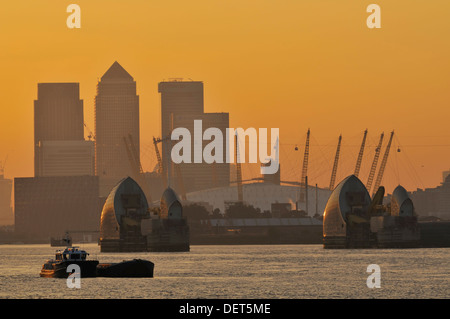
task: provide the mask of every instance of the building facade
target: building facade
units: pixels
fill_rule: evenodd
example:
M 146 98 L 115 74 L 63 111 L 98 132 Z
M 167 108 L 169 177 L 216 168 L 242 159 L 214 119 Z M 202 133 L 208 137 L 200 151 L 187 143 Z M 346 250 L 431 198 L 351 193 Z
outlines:
M 94 141 L 41 141 L 39 144 L 39 157 L 40 155 L 39 166 L 40 176 L 70 176 L 95 175 L 95 158 Z
M 191 144 L 192 158 L 191 163 L 172 164 L 170 168 L 170 184 L 179 194 L 191 192 L 217 187 L 225 187 L 229 186 L 230 180 L 230 167 L 225 158 L 226 130 L 229 126 L 229 113 L 204 113 L 204 98 L 203 83 L 198 81 L 185 81 L 173 80 L 175 81 L 159 82 L 158 90 L 161 95 L 161 135 L 163 140 L 162 145 L 163 171 L 168 175 L 168 162 L 172 163 L 170 151 L 175 142 L 169 142 L 172 130 L 180 127 L 187 128 L 191 134 Z M 223 138 L 223 163 L 218 163 L 208 164 L 202 160 L 202 163 L 194 163 L 194 120 L 202 120 L 202 136 L 206 129 L 214 127 L 221 130 Z M 211 141 L 202 141 L 202 148 L 209 143 Z
M 4 178 L 3 172 L 0 168 L 0 225 L 14 225 L 14 216 L 11 203 L 12 185 L 12 180 Z
M 83 101 L 79 96 L 79 83 L 38 83 L 38 98 L 34 102 L 34 136 L 35 158 L 35 176 L 41 176 L 40 168 L 42 167 L 41 161 L 42 157 L 39 153 L 39 143 L 45 141 L 84 141 Z
M 197 81 L 183 81 L 173 80 L 175 81 L 160 82 L 158 85 L 158 91 L 161 95 L 161 113 L 162 133 L 162 137 L 166 137 L 170 135 L 171 131 L 171 114 L 178 115 L 182 114 L 185 115 L 194 115 L 203 114 L 204 110 L 204 103 L 203 82 Z
M 14 178 L 15 230 L 17 237 L 27 242 L 42 242 L 48 241 L 50 237 L 60 237 L 67 231 L 72 234 L 79 233 L 98 233 L 100 222 L 100 214 L 102 202 L 99 198 L 99 187 L 98 176 L 57 176 L 52 177 Z
M 178 183 L 183 182 L 187 192 L 191 192 L 206 189 L 229 186 L 230 182 L 230 164 L 226 162 L 226 149 L 227 145 L 226 130 L 229 126 L 229 113 L 204 113 L 195 115 L 177 115 L 173 117 L 174 129 L 180 127 L 188 129 L 191 134 L 191 163 L 187 163 L 173 164 L 174 167 L 172 171 L 174 175 L 173 187 L 180 193 L 180 189 Z M 206 163 L 201 153 L 202 163 L 194 163 L 196 141 L 194 139 L 194 120 L 202 120 L 202 135 L 209 128 L 217 128 L 221 131 L 222 135 L 221 145 L 223 146 L 221 159 L 221 163 Z M 212 142 L 208 140 L 203 140 L 200 136 L 201 142 L 201 147 L 196 148 L 202 152 L 205 146 Z M 179 181 L 177 173 L 181 175 L 182 181 Z M 176 141 L 171 142 L 174 145 Z
M 450 175 L 444 174 L 445 179 L 441 185 L 435 188 L 419 189 L 410 193 L 410 196 L 414 204 L 417 214 L 421 217 L 431 217 L 431 216 L 439 218 L 443 220 L 450 220 Z
M 95 100 L 95 134 L 96 138 L 95 149 L 95 167 L 96 173 L 100 178 L 100 195 L 107 196 L 112 188 L 123 178 L 129 176 L 134 176 L 133 170 L 127 150 L 127 145 L 129 145 L 134 157 L 140 159 L 139 116 L 139 97 L 136 93 L 136 83 L 133 78 L 118 62 L 114 62 L 102 77 L 97 86 L 97 94 Z

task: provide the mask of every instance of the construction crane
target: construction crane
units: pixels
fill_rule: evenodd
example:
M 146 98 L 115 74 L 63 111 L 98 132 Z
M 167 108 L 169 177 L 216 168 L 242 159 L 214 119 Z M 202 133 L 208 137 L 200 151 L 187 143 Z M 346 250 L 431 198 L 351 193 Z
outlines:
M 167 188 L 167 181 L 165 177 L 165 172 L 164 172 L 162 160 L 157 144 L 164 141 L 168 140 L 168 138 L 166 138 L 162 139 L 153 137 L 153 141 L 155 148 L 155 152 L 157 157 L 159 169 L 158 170 L 161 175 L 164 184 L 164 188 Z M 184 200 L 187 200 L 187 198 L 183 180 L 180 166 L 179 165 L 175 165 L 175 173 L 177 177 L 178 185 L 179 190 L 181 194 L 181 198 Z
M 161 176 L 164 184 L 164 189 L 168 188 L 167 187 L 167 181 L 165 177 L 165 172 L 164 172 L 162 160 L 161 155 L 159 151 L 157 143 L 161 142 L 163 141 L 159 138 L 157 138 L 153 137 L 153 141 L 157 158 L 158 164 L 158 172 Z
M 140 185 L 143 189 L 150 203 L 152 202 L 150 190 L 144 176 L 137 150 L 134 144 L 133 139 L 131 134 L 129 134 L 128 139 L 124 136 L 123 138 L 125 146 L 131 167 L 134 175 Z
M 304 156 L 303 163 L 301 181 L 300 189 L 299 202 L 305 202 L 305 188 L 307 187 L 306 183 L 308 164 L 309 155 L 310 135 L 310 129 L 308 129 L 306 139 Z
M 368 179 L 366 186 L 368 192 L 370 193 L 371 188 L 377 165 L 377 164 L 381 150 L 383 140 L 384 136 L 384 132 L 383 132 L 380 137 L 379 141 L 374 157 Z
M 129 144 L 125 136 L 123 136 L 124 143 L 126 150 L 129 161 L 134 174 L 136 175 L 137 172 L 139 172 L 139 170 L 135 165 L 135 161 L 132 154 Z
M 131 149 L 135 163 L 140 173 L 143 174 L 143 171 L 140 160 L 139 155 L 135 146 L 132 135 L 130 134 L 128 134 L 128 136 L 130 144 Z
M 96 137 L 89 128 L 85 122 L 84 121 L 84 126 L 88 132 L 89 135 L 87 136 L 90 142 L 91 139 L 95 140 L 96 138 Z
M 239 150 L 238 145 L 238 138 L 236 134 L 235 139 L 236 143 L 235 147 L 236 169 L 237 185 L 238 195 L 238 200 L 239 202 L 243 202 L 243 192 L 242 177 L 241 164 L 239 160 L 238 162 L 238 154 Z
M 362 160 L 364 151 L 367 134 L 368 130 L 366 129 L 364 133 L 363 139 L 358 156 L 355 168 L 354 174 L 357 178 L 358 176 L 360 171 L 361 165 Z
M 387 162 L 392 141 L 394 135 L 394 131 L 392 131 L 390 137 L 388 144 L 387 144 L 386 148 L 380 168 L 378 173 L 377 178 L 375 182 L 373 196 L 377 191 L 379 186 L 380 186 L 384 173 L 384 172 Z
M 342 138 L 342 135 L 340 135 L 339 138 L 335 156 L 335 158 L 332 172 L 331 177 L 329 189 L 332 190 L 334 189 L 334 185 L 335 183 L 338 165 L 340 150 Z

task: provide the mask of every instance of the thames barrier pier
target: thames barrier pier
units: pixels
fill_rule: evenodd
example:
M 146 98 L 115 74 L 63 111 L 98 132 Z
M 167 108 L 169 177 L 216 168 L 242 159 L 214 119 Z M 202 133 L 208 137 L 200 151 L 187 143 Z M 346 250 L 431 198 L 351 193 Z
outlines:
M 384 187 L 379 187 L 377 192 L 372 199 L 364 185 L 355 175 L 350 175 L 341 182 L 333 191 L 326 205 L 323 222 L 323 240 L 324 248 L 411 248 L 420 246 L 420 230 L 413 204 L 406 191 L 402 186 L 398 186 L 393 193 L 390 204 L 383 205 Z
M 100 252 L 133 252 L 156 251 L 189 251 L 189 228 L 182 214 L 182 206 L 175 192 L 169 188 L 163 193 L 160 209 L 150 209 L 145 194 L 139 185 L 132 178 L 128 177 L 119 182 L 111 191 L 102 210 L 100 226 Z

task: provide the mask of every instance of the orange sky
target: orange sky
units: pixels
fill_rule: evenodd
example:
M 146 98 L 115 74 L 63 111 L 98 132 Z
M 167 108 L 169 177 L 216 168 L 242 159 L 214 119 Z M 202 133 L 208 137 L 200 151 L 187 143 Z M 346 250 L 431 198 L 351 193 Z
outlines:
M 352 173 L 364 129 L 369 129 L 369 146 L 361 173 L 362 180 L 366 181 L 378 135 L 384 130 L 386 137 L 393 128 L 396 134 L 384 181 L 389 192 L 400 182 L 409 190 L 419 187 L 434 187 L 442 181 L 442 171 L 450 169 L 450 92 L 449 88 L 450 60 L 450 2 L 446 0 L 391 1 L 267 0 L 119 0 L 20 0 L 3 4 L 0 13 L 0 97 L 2 112 L 0 119 L 0 161 L 7 156 L 6 173 L 7 178 L 33 176 L 33 101 L 37 96 L 37 82 L 79 82 L 88 126 L 94 131 L 93 111 L 96 82 L 116 59 L 135 78 L 140 99 L 141 123 L 141 149 L 144 169 L 151 170 L 156 161 L 151 142 L 152 136 L 160 134 L 160 105 L 157 82 L 174 77 L 203 81 L 205 88 L 205 111 L 210 112 L 229 112 L 231 127 L 280 127 L 282 175 L 283 180 L 299 180 L 306 129 L 311 128 L 312 139 L 309 182 L 328 187 L 338 135 L 343 134 L 342 159 L 337 181 Z M 382 29 L 373 30 L 366 27 L 366 7 L 374 2 L 381 6 Z M 68 29 L 66 8 L 71 2 L 81 6 L 81 29 Z M 248 169 L 243 177 L 253 177 L 258 171 Z M 294 151 L 296 143 L 301 150 Z M 402 152 L 396 152 L 400 143 Z

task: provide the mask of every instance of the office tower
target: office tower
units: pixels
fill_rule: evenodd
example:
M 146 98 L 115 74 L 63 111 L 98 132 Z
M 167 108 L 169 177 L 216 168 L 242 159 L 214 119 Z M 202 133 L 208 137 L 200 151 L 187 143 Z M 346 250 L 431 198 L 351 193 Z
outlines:
M 41 172 L 40 176 L 72 176 L 95 175 L 95 150 L 93 141 L 41 141 L 39 144 L 39 154 L 41 157 L 39 160 L 40 165 L 39 170 Z
M 203 83 L 198 81 L 181 81 L 178 79 L 166 82 L 160 82 L 158 86 L 158 91 L 161 95 L 161 139 L 169 138 L 173 127 L 172 119 L 172 115 L 180 115 L 193 116 L 203 114 L 204 110 Z M 163 162 L 163 169 L 166 171 L 168 149 L 167 148 L 168 143 L 162 143 L 162 156 L 165 160 Z
M 226 138 L 226 130 L 229 126 L 229 113 L 204 113 L 195 115 L 176 115 L 173 117 L 174 129 L 178 127 L 187 128 L 191 134 L 191 163 L 187 163 L 173 164 L 172 177 L 172 184 L 177 191 L 181 188 L 179 183 L 184 183 L 186 191 L 189 192 L 218 187 L 225 187 L 229 186 L 230 176 L 230 165 L 226 161 L 226 148 L 228 142 Z M 218 128 L 222 134 L 222 140 L 223 150 L 222 163 L 213 163 L 209 164 L 202 160 L 202 163 L 194 163 L 194 120 L 202 120 L 202 134 L 209 128 Z M 202 139 L 201 152 L 203 152 L 204 147 L 212 141 Z M 176 141 L 172 142 L 173 146 Z M 181 177 L 177 175 L 179 173 Z
M 106 196 L 116 184 L 123 178 L 129 176 L 136 178 L 130 158 L 128 154 L 126 145 L 128 144 L 134 158 L 140 159 L 139 116 L 139 97 L 136 93 L 136 83 L 131 75 L 116 61 L 112 65 L 101 78 L 97 86 L 97 95 L 95 99 L 95 134 L 96 138 L 95 149 L 95 161 L 96 173 L 100 178 L 100 192 L 101 196 Z M 128 140 L 125 144 L 124 138 Z
M 207 128 L 214 127 L 221 130 L 225 147 L 226 143 L 226 130 L 229 126 L 229 113 L 204 113 L 204 104 L 203 83 L 198 81 L 182 81 L 178 80 L 159 83 L 158 90 L 161 95 L 161 125 L 162 129 L 161 134 L 163 141 L 162 145 L 163 171 L 167 174 L 167 164 L 170 160 L 170 152 L 171 146 L 169 142 L 172 129 L 179 127 L 187 128 L 191 134 L 192 155 L 194 151 L 194 120 L 202 120 L 202 134 Z M 229 186 L 230 176 L 230 171 L 229 164 L 225 162 L 225 148 L 224 149 L 224 163 L 220 163 L 208 164 L 204 162 L 200 163 L 191 163 L 184 163 L 172 165 L 171 176 L 171 184 L 179 193 L 184 187 L 184 191 L 189 192 L 216 187 Z M 209 141 L 202 141 L 202 148 L 209 143 Z
M 66 141 L 70 140 L 83 141 L 84 137 L 83 106 L 83 101 L 79 97 L 79 83 L 38 83 L 38 99 L 34 101 L 34 136 L 35 158 L 35 176 L 41 176 L 40 167 L 41 167 L 39 151 L 39 142 L 46 141 Z

